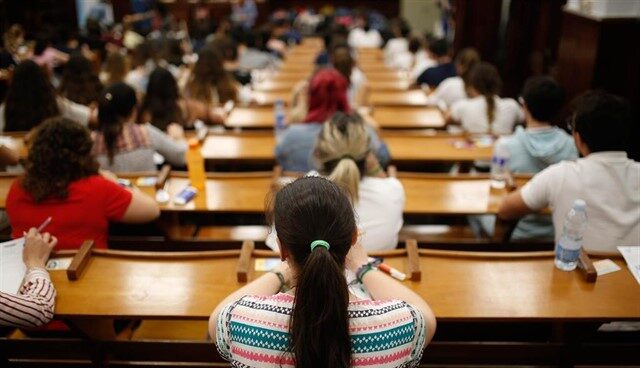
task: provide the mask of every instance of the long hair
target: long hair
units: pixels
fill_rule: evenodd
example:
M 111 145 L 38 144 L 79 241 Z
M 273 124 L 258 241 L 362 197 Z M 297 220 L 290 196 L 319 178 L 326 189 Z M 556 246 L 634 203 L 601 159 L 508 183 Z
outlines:
M 303 177 L 286 186 L 276 194 L 273 217 L 280 244 L 289 251 L 291 265 L 298 270 L 298 274 L 293 312 L 290 325 L 291 338 L 289 347 L 294 356 L 296 367 L 300 368 L 315 367 L 350 367 L 351 355 L 348 310 L 349 296 L 344 271 L 345 258 L 351 246 L 356 227 L 353 209 L 348 197 L 341 188 L 329 180 L 318 177 Z M 324 240 L 330 244 L 330 249 L 319 247 L 312 251 L 309 245 L 315 240 Z
M 25 174 L 22 180 L 22 186 L 32 197 L 36 203 L 48 198 L 65 199 L 68 195 L 69 184 L 75 181 L 98 173 L 99 166 L 91 152 L 93 144 L 88 129 L 77 123 L 68 119 L 60 117 L 45 120 L 37 129 L 25 165 Z
M 363 122 L 360 116 L 356 114 L 345 114 L 338 111 L 331 119 L 325 122 L 316 142 L 314 156 L 324 174 L 328 175 L 331 180 L 337 183 L 347 190 L 353 200 L 358 201 L 359 183 L 364 174 L 366 157 L 369 152 L 369 138 Z
M 491 124 L 495 117 L 495 98 L 500 93 L 502 85 L 502 81 L 496 68 L 488 62 L 481 62 L 472 67 L 469 77 L 469 84 L 480 94 L 484 96 L 487 106 L 487 117 L 489 126 L 490 128 Z
M 342 74 L 350 85 L 350 80 L 352 71 L 355 64 L 350 51 L 349 47 L 345 44 L 346 45 L 341 45 L 334 48 L 331 56 L 331 60 L 334 68 Z
M 128 61 L 126 57 L 120 53 L 116 52 L 109 55 L 105 62 L 104 70 L 107 75 L 107 80 L 104 81 L 106 85 L 110 85 L 116 83 L 124 81 L 126 76 L 128 72 Z
M 467 85 L 469 77 L 470 72 L 474 65 L 480 62 L 480 56 L 478 52 L 473 48 L 465 48 L 459 52 L 455 59 L 455 63 L 458 74 Z
M 103 87 L 97 75 L 93 72 L 91 64 L 88 59 L 80 54 L 73 54 L 69 59 L 65 66 L 59 90 L 60 94 L 70 100 L 83 105 L 88 105 L 97 101 Z
M 174 123 L 183 124 L 184 120 L 181 109 L 178 103 L 180 96 L 176 80 L 170 72 L 166 69 L 158 67 L 150 75 L 147 87 L 147 91 L 142 104 L 140 118 L 147 112 L 150 116 L 150 122 L 160 130 L 165 131 L 169 124 Z
M 222 104 L 230 100 L 236 101 L 238 92 L 232 76 L 224 69 L 223 56 L 219 51 L 211 46 L 206 46 L 198 54 L 198 60 L 194 67 L 192 77 L 188 83 L 187 88 L 193 98 L 208 102 L 212 101 L 212 89 L 216 90 L 218 95 L 219 103 Z
M 306 122 L 323 122 L 338 111 L 349 112 L 350 109 L 347 97 L 348 81 L 341 73 L 332 68 L 326 68 L 320 70 L 313 75 L 309 83 L 308 92 L 308 112 L 304 120 Z
M 33 61 L 27 60 L 20 63 L 15 69 L 14 74 L 8 89 L 5 104 L 5 131 L 28 131 L 37 126 L 47 118 L 59 115 L 60 112 L 57 104 L 55 91 L 48 79 L 44 70 Z
M 137 104 L 136 94 L 133 88 L 122 82 L 107 87 L 100 96 L 98 111 L 98 129 L 102 134 L 108 154 L 109 163 L 113 165 L 113 159 L 116 152 L 116 144 L 123 130 L 123 125 L 127 118 L 131 116 Z

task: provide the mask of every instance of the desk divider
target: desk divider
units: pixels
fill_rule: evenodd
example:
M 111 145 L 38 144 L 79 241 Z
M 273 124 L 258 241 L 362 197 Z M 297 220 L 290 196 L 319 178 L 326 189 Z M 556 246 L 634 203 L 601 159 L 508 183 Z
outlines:
M 73 258 L 71 263 L 67 270 L 67 276 L 68 280 L 74 281 L 78 279 L 81 275 L 86 267 L 93 250 L 94 242 L 93 240 L 85 240 Z
M 594 266 L 592 261 L 588 255 L 583 248 L 580 251 L 578 266 L 579 269 L 583 275 L 586 282 L 591 283 L 595 283 L 597 279 L 597 272 Z
M 158 190 L 163 188 L 170 175 L 171 170 L 171 166 L 167 164 L 163 165 L 157 176 L 155 187 Z

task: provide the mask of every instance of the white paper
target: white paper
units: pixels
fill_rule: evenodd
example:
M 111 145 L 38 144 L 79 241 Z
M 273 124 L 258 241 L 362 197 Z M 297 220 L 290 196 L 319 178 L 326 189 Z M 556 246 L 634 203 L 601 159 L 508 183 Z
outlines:
M 593 266 L 595 267 L 598 276 L 606 275 L 606 274 L 614 272 L 621 270 L 621 268 L 615 263 L 610 259 L 605 259 L 593 262 Z
M 632 273 L 638 283 L 640 284 L 640 246 L 618 246 L 617 248 L 623 256 L 631 273 Z
M 0 291 L 11 294 L 17 294 L 24 278 L 26 271 L 26 267 L 23 261 L 24 237 L 10 241 L 0 243 Z
M 46 267 L 47 270 L 67 270 L 69 267 L 71 263 L 73 258 L 71 257 L 67 257 L 65 258 L 59 258 L 51 259 L 47 262 Z

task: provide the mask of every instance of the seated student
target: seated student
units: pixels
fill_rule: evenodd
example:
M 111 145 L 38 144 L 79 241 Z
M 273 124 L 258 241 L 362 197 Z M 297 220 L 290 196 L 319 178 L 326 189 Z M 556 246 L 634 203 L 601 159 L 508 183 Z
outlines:
M 352 206 L 347 195 L 337 185 L 326 179 L 317 177 L 304 177 L 286 186 L 276 194 L 273 221 L 277 230 L 282 264 L 273 271 L 265 274 L 225 298 L 212 313 L 209 322 L 209 334 L 216 343 L 220 355 L 234 366 L 239 364 L 246 367 L 350 367 L 366 361 L 373 355 L 386 358 L 384 367 L 418 366 L 423 350 L 435 333 L 436 320 L 428 304 L 419 296 L 401 283 L 370 267 L 365 249 L 357 242 L 358 232 Z M 372 299 L 361 299 L 350 293 L 345 276 L 345 268 L 355 273 L 367 289 Z
M 275 151 L 276 160 L 285 171 L 307 172 L 315 168 L 312 158 L 312 152 L 318 135 L 322 128 L 322 124 L 337 111 L 349 112 L 349 106 L 347 98 L 348 81 L 337 70 L 327 68 L 319 71 L 310 79 L 308 90 L 308 111 L 303 122 L 290 124 L 284 132 L 279 136 Z M 368 133 L 371 138 L 370 147 L 382 165 L 386 166 L 390 160 L 388 149 L 378 136 L 373 127 L 368 127 Z
M 461 124 L 465 131 L 476 134 L 512 134 L 515 124 L 524 120 L 524 113 L 516 101 L 510 98 L 499 98 L 502 82 L 496 68 L 489 63 L 481 62 L 473 67 L 470 72 L 467 90 L 469 98 L 454 103 L 450 110 L 450 120 Z
M 58 117 L 46 120 L 37 128 L 25 165 L 25 175 L 15 180 L 12 184 L 6 199 L 6 208 L 12 229 L 12 237 L 17 238 L 30 228 L 39 225 L 49 217 L 53 218 L 47 230 L 59 239 L 59 249 L 78 249 L 85 240 L 92 239 L 97 248 L 106 248 L 109 222 L 142 223 L 151 221 L 159 217 L 159 209 L 154 199 L 135 189 L 131 190 L 118 185 L 114 178 L 100 175 L 97 162 L 91 153 L 92 143 L 88 129 L 65 118 Z
M 375 155 L 371 154 L 369 148 L 369 138 L 365 124 L 358 115 L 347 115 L 338 111 L 331 119 L 324 124 L 318 138 L 314 152 L 314 157 L 318 164 L 319 172 L 348 189 L 353 201 L 360 234 L 359 242 L 368 250 L 394 249 L 398 242 L 398 235 L 403 223 L 403 212 L 405 197 L 403 186 L 396 178 L 388 177 L 377 161 Z
M 442 81 L 450 77 L 456 76 L 456 70 L 449 54 L 449 45 L 445 39 L 438 39 L 440 40 L 435 40 L 429 43 L 428 52 L 430 58 L 436 61 L 437 65 L 427 69 L 417 77 L 417 84 L 421 85 L 425 84 L 433 88 L 437 87 Z
M 412 56 L 412 62 L 409 76 L 411 80 L 415 80 L 427 69 L 436 66 L 437 62 L 430 57 L 424 46 L 425 42 L 423 38 L 417 36 L 413 36 L 409 41 L 408 49 Z
M 384 48 L 384 61 L 386 66 L 395 69 L 409 70 L 412 63 L 412 53 L 409 52 L 409 41 L 407 37 L 411 31 L 407 23 L 402 19 L 397 18 L 391 20 L 389 23 L 389 28 L 393 38 L 388 40 Z
M 123 82 L 129 70 L 129 62 L 128 58 L 119 52 L 113 52 L 108 55 L 105 62 L 104 67 L 99 76 L 101 82 L 106 86 L 116 83 Z
M 140 108 L 140 112 L 138 116 L 138 123 L 149 123 L 162 131 L 169 133 L 172 126 L 190 127 L 193 122 L 192 118 L 189 112 L 187 101 L 182 97 L 178 88 L 177 82 L 173 75 L 166 69 L 159 67 L 150 74 L 146 93 Z
M 244 48 L 239 52 L 238 69 L 244 72 L 250 72 L 251 70 L 258 69 L 276 68 L 280 66 L 280 60 L 268 52 L 263 51 L 264 41 L 260 32 L 255 31 L 244 34 Z
M 158 152 L 170 164 L 176 166 L 184 166 L 187 147 L 182 128 L 167 127 L 170 131 L 176 129 L 172 137 L 150 124 L 136 124 L 136 111 L 137 101 L 134 89 L 125 83 L 118 83 L 105 88 L 99 101 L 98 130 L 91 134 L 94 142 L 93 151 L 102 169 L 114 172 L 132 172 L 155 171 L 154 153 Z
M 17 295 L 0 292 L 0 326 L 23 327 L 30 328 L 42 326 L 49 322 L 53 317 L 56 292 L 45 266 L 51 251 L 57 245 L 57 238 L 47 233 L 40 233 L 34 228 L 30 228 L 26 235 L 23 252 L 23 258 L 27 271 Z
M 15 69 L 14 74 L 8 89 L 5 101 L 0 107 L 0 132 L 26 132 L 37 126 L 45 119 L 60 115 L 86 126 L 94 119 L 92 111 L 89 107 L 72 102 L 65 98 L 57 95 L 44 70 L 32 61 L 27 60 L 20 63 Z
M 631 136 L 632 122 L 630 106 L 625 100 L 605 92 L 590 92 L 579 100 L 571 125 L 577 149 L 583 157 L 575 161 L 564 161 L 550 166 L 538 174 L 522 188 L 508 195 L 502 203 L 499 210 L 499 216 L 504 219 L 513 219 L 548 207 L 552 207 L 556 243 L 562 234 L 564 219 L 577 198 L 586 201 L 588 222 L 583 239 L 583 246 L 587 252 L 595 254 L 617 254 L 616 246 L 637 245 L 640 238 L 640 164 L 628 158 L 626 151 L 630 148 L 636 138 Z
M 447 107 L 451 107 L 455 102 L 467 99 L 467 95 L 465 87 L 468 83 L 470 72 L 473 66 L 480 62 L 480 57 L 477 51 L 472 48 L 465 48 L 458 53 L 455 60 L 455 65 L 457 76 L 447 78 L 439 84 L 433 93 L 429 95 L 429 102 L 435 104 L 444 103 Z
M 97 102 L 103 87 L 97 75 L 93 73 L 90 61 L 80 54 L 73 54 L 65 66 L 64 69 L 59 90 L 60 95 L 76 103 L 87 106 Z
M 366 15 L 357 15 L 354 21 L 354 28 L 348 33 L 348 43 L 351 48 L 378 48 L 382 46 L 383 40 L 378 30 L 371 28 Z
M 564 93 L 562 89 L 551 77 L 531 77 L 525 84 L 521 96 L 525 118 L 525 128 L 517 127 L 513 135 L 503 137 L 496 142 L 494 150 L 509 153 L 509 161 L 508 168 L 513 173 L 538 173 L 550 165 L 566 160 L 574 160 L 578 158 L 578 154 L 573 138 L 563 130 L 553 125 L 552 121 L 562 108 L 564 100 Z M 511 236 L 512 239 L 527 239 L 531 238 L 546 239 L 552 239 L 554 234 L 553 224 L 548 216 L 540 215 L 528 215 L 519 221 Z M 493 233 L 494 216 L 486 216 L 484 221 L 485 231 L 489 234 Z
M 336 45 L 333 50 L 331 57 L 331 62 L 334 68 L 340 72 L 349 82 L 347 93 L 348 101 L 351 108 L 355 110 L 359 107 L 367 104 L 367 94 L 368 90 L 367 86 L 368 82 L 366 77 L 362 71 L 357 67 L 347 44 L 342 45 Z

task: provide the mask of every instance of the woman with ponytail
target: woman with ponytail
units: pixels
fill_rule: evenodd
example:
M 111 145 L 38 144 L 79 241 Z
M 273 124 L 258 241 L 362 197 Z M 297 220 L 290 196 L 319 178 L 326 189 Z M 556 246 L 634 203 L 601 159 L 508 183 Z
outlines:
M 332 118 L 323 125 L 316 144 L 314 155 L 321 173 L 347 190 L 352 200 L 357 217 L 360 234 L 360 243 L 368 250 L 394 249 L 398 241 L 398 235 L 403 223 L 403 211 L 405 199 L 405 194 L 402 185 L 396 178 L 388 177 L 369 148 L 370 139 L 365 128 L 365 124 L 359 116 L 355 114 L 336 113 Z
M 319 177 L 304 177 L 286 186 L 276 194 L 272 218 L 277 231 L 282 264 L 273 271 L 265 274 L 230 295 L 217 306 L 209 319 L 209 331 L 222 357 L 230 361 L 232 366 L 253 367 L 330 367 L 335 368 L 368 365 L 379 367 L 412 367 L 418 365 L 424 348 L 435 332 L 435 318 L 426 301 L 399 282 L 370 267 L 365 249 L 357 242 L 357 226 L 349 197 L 337 184 Z M 373 300 L 362 300 L 350 294 L 344 274 L 345 269 L 353 271 L 368 290 Z
M 467 89 L 469 99 L 456 102 L 450 109 L 450 119 L 461 124 L 464 129 L 470 133 L 491 134 L 500 135 L 512 133 L 515 125 L 524 120 L 524 113 L 518 103 L 510 98 L 499 98 L 502 82 L 496 67 L 483 61 L 473 66 L 468 74 Z
M 187 146 L 182 129 L 178 126 L 174 127 L 169 126 L 172 137 L 150 124 L 136 124 L 137 103 L 135 90 L 127 84 L 120 82 L 107 87 L 102 93 L 99 99 L 98 118 L 98 130 L 93 133 L 94 146 L 93 151 L 102 169 L 117 172 L 130 172 L 155 171 L 157 167 L 154 161 L 154 153 L 157 152 L 164 157 L 166 161 L 173 165 L 180 166 L 185 166 L 185 154 Z
M 438 104 L 442 103 L 446 106 L 451 107 L 455 102 L 467 99 L 467 95 L 465 87 L 468 83 L 470 72 L 473 66 L 480 62 L 480 57 L 477 51 L 473 48 L 465 48 L 459 52 L 455 59 L 455 67 L 457 75 L 446 79 L 440 83 L 433 93 L 429 97 L 430 104 Z

